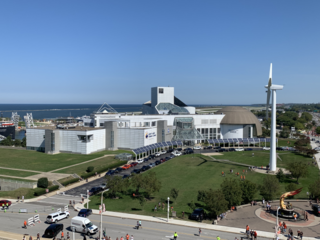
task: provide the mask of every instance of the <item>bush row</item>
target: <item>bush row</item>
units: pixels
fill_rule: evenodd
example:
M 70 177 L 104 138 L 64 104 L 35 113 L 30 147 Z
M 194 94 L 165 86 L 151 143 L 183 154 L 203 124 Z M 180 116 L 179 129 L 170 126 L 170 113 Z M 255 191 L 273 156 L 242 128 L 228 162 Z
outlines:
M 79 180 L 78 178 L 74 178 L 72 179 L 67 180 L 63 182 L 60 183 L 64 186 L 68 186 L 67 185 L 80 181 Z
M 99 173 L 107 171 L 108 169 L 112 169 L 120 166 L 125 164 L 125 162 L 121 161 L 115 163 L 102 168 L 100 168 L 93 172 L 91 172 L 84 174 L 81 175 L 81 178 L 85 179 L 95 175 L 95 172 Z
M 44 194 L 46 194 L 46 189 L 44 188 L 36 188 L 34 191 L 34 195 L 36 196 L 40 196 Z M 49 192 L 51 192 L 56 190 L 60 187 L 57 185 L 53 185 L 55 186 L 52 186 L 48 188 L 49 190 Z

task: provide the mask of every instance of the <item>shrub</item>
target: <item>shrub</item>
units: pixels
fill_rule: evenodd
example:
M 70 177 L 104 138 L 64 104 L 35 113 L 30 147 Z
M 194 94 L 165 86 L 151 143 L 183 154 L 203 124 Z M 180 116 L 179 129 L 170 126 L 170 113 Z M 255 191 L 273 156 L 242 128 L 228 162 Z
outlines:
M 118 161 L 120 162 L 117 162 L 113 164 L 106 166 L 107 167 L 97 169 L 96 172 L 99 173 L 107 171 L 107 170 L 115 168 L 120 166 L 124 164 L 123 161 Z M 95 172 L 88 172 L 90 173 L 83 174 L 82 173 L 81 178 L 85 179 L 94 175 L 95 175 Z
M 73 183 L 77 182 L 80 180 L 77 178 L 72 178 L 74 179 L 70 179 L 60 183 L 63 185 L 66 186 Z
M 46 189 L 42 188 L 38 188 L 34 190 L 34 196 L 40 196 L 46 193 Z
M 49 183 L 48 180 L 49 179 L 45 177 L 43 178 L 39 178 L 37 183 L 37 187 L 40 188 L 47 188 Z
M 49 192 L 55 191 L 55 190 L 59 189 L 59 186 L 58 185 L 54 185 L 54 186 L 49 187 Z
M 88 173 L 93 171 L 94 170 L 94 166 L 88 166 L 87 170 L 86 170 Z

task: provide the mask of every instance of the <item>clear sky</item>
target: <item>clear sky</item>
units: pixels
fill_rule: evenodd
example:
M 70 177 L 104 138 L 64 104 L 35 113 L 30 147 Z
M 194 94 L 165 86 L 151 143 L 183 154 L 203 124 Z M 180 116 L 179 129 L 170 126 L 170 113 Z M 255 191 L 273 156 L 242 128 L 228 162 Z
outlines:
M 273 83 L 284 85 L 284 89 L 277 94 L 278 102 L 319 102 L 320 78 L 320 0 L 301 1 L 287 0 L 250 1 L 228 0 L 223 1 L 211 0 L 97 0 L 91 1 L 73 0 L 61 1 L 45 0 L 19 1 L 0 1 L 0 103 L 127 103 L 138 104 L 150 100 L 152 86 L 173 86 L 177 97 L 189 104 L 243 104 L 264 103 L 266 98 L 264 86 L 268 82 L 269 64 L 273 62 Z

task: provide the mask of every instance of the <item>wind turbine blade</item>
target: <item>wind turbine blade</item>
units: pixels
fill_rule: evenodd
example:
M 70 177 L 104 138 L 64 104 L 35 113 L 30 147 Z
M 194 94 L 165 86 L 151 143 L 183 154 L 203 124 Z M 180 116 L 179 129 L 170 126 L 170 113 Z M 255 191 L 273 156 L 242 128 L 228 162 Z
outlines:
M 268 87 L 270 88 L 272 84 L 272 64 L 271 62 L 270 67 L 269 76 Z
M 267 95 L 266 111 L 266 119 L 268 119 L 269 115 L 268 114 L 270 101 L 270 97 L 271 93 L 270 88 L 268 88 Z

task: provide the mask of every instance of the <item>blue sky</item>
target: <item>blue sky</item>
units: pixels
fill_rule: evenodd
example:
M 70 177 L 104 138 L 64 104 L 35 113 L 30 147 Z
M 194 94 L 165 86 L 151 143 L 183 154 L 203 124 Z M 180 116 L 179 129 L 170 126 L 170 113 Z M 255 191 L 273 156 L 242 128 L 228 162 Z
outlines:
M 273 62 L 273 83 L 284 84 L 284 89 L 277 94 L 278 102 L 319 102 L 320 76 L 320 1 L 257 1 L 171 0 L 147 1 L 137 0 L 53 1 L 32 1 L 0 1 L 0 8 L 0 103 L 127 103 L 138 104 L 150 100 L 150 88 L 154 86 L 173 86 L 177 97 L 189 104 L 241 104 L 264 103 L 266 98 L 264 86 L 268 81 L 269 64 Z

